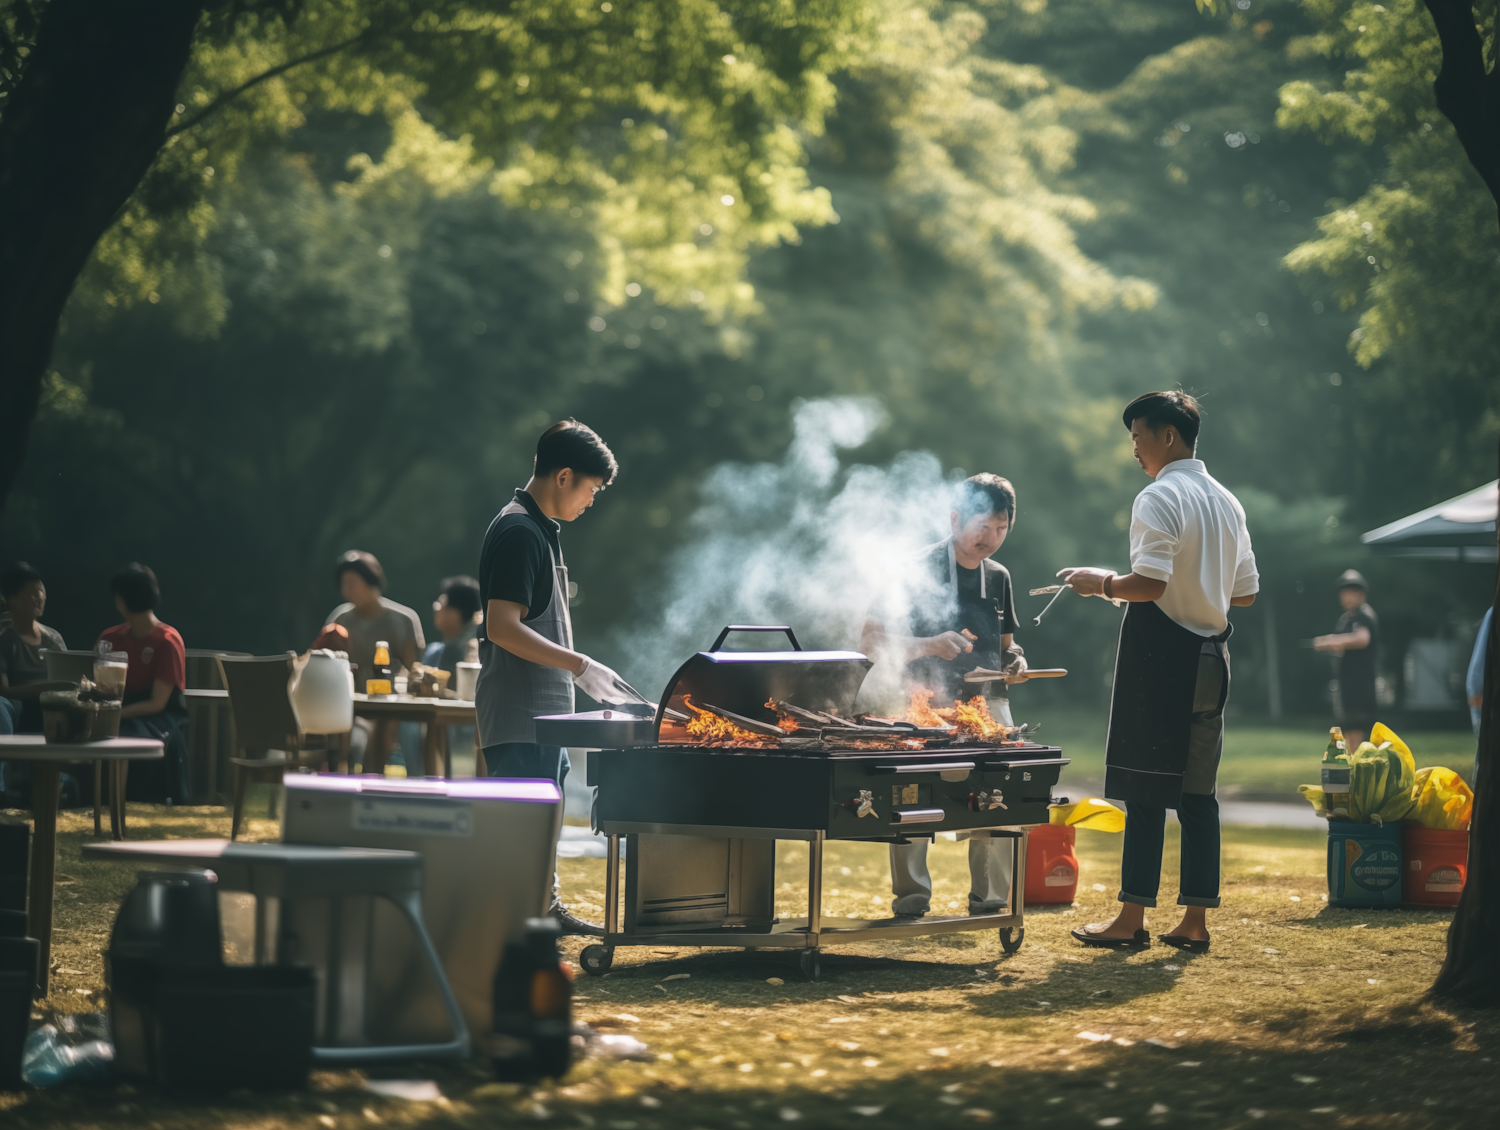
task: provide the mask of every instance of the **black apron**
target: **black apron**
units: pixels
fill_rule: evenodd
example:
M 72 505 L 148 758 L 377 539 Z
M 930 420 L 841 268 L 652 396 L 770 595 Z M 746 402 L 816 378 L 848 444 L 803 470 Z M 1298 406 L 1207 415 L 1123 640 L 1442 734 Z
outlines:
M 954 700 L 983 695 L 993 700 L 997 719 L 1003 708 L 1008 715 L 1008 688 L 1003 680 L 980 684 L 964 682 L 964 674 L 978 667 L 997 671 L 1002 665 L 1001 603 L 999 594 L 990 592 L 987 560 L 980 564 L 978 594 L 960 591 L 954 545 L 951 538 L 925 551 L 934 586 L 927 603 L 935 606 L 914 611 L 911 624 L 912 635 L 925 637 L 967 629 L 977 637 L 971 652 L 962 652 L 954 660 L 943 660 L 933 656 L 921 656 L 910 661 L 905 668 L 908 683 L 935 691 L 935 705 L 944 706 Z M 940 600 L 931 599 L 939 592 L 943 593 Z
M 507 743 L 536 744 L 534 721 L 537 716 L 572 713 L 575 707 L 574 684 L 571 672 L 532 663 L 483 638 L 479 649 L 482 665 L 475 692 L 477 729 L 480 749 Z M 545 536 L 554 577 L 552 599 L 541 615 L 524 623 L 544 638 L 568 650 L 574 646 L 568 595 L 568 571 L 559 551 L 555 554 Z M 501 515 L 523 514 L 533 521 L 521 500 L 514 500 L 500 511 Z
M 1218 635 L 1206 638 L 1175 623 L 1153 602 L 1130 602 L 1122 622 L 1113 684 L 1106 754 L 1105 796 L 1114 799 L 1177 809 L 1192 757 L 1212 758 L 1204 785 L 1205 766 L 1198 766 L 1192 792 L 1213 793 L 1212 778 L 1217 766 L 1218 748 L 1206 749 L 1194 741 L 1195 717 L 1221 717 L 1229 686 L 1227 641 L 1233 630 L 1230 624 Z

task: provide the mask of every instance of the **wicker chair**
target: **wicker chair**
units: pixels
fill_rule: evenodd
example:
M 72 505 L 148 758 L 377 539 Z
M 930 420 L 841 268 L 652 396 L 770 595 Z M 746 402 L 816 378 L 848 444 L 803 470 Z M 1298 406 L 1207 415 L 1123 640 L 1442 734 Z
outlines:
M 228 691 L 240 756 L 230 758 L 234 780 L 234 792 L 231 839 L 236 839 L 241 822 L 246 788 L 253 781 L 278 781 L 287 770 L 296 770 L 327 762 L 328 742 L 324 735 L 303 735 L 287 691 L 296 653 L 288 652 L 282 655 L 244 658 L 222 655 L 218 657 L 224 688 Z

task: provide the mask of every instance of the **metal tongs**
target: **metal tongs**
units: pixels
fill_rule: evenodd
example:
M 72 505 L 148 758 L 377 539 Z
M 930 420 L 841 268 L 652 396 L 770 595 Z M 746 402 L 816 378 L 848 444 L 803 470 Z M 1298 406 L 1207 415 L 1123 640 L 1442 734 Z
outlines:
M 1042 618 L 1064 591 L 1069 591 L 1072 586 L 1064 584 L 1055 584 L 1029 590 L 1029 595 L 1036 596 L 1054 594 L 1052 599 L 1033 620 L 1033 625 L 1037 627 L 1041 622 Z M 1125 602 L 1119 598 L 1109 598 L 1099 594 L 1101 598 L 1109 600 L 1117 608 L 1122 607 Z

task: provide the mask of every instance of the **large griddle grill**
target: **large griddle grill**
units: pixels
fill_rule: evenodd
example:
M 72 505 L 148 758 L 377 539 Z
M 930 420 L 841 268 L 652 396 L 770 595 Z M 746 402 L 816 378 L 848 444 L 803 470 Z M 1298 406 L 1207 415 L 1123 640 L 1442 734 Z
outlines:
M 799 951 L 803 972 L 816 978 L 821 945 L 997 928 L 1005 951 L 1018 950 L 1023 938 L 1026 828 L 1047 822 L 1052 788 L 1067 761 L 1060 748 L 1030 743 L 961 743 L 946 737 L 923 748 L 859 748 L 859 731 L 832 725 L 826 741 L 808 726 L 783 739 L 764 737 L 756 744 L 700 744 L 687 737 L 688 705 L 712 706 L 757 723 L 775 725 L 778 715 L 766 702 L 786 702 L 854 723 L 854 702 L 872 662 L 857 652 L 803 650 L 788 626 L 726 627 L 709 650 L 692 655 L 673 675 L 655 708 L 615 709 L 535 719 L 539 743 L 597 749 L 588 760 L 588 784 L 598 788 L 594 825 L 607 837 L 605 938 L 583 950 L 582 965 L 588 973 L 603 974 L 620 945 L 785 947 Z M 820 910 L 823 843 L 827 838 L 900 843 L 949 831 L 987 834 L 1012 840 L 1013 877 L 1009 912 L 983 915 L 868 919 L 824 918 Z M 781 920 L 774 913 L 775 843 L 780 838 L 810 844 L 807 917 Z M 722 650 L 727 636 L 734 631 L 784 632 L 792 649 L 783 651 Z M 624 922 L 620 921 L 620 839 L 627 840 Z M 891 742 L 886 726 L 871 741 Z

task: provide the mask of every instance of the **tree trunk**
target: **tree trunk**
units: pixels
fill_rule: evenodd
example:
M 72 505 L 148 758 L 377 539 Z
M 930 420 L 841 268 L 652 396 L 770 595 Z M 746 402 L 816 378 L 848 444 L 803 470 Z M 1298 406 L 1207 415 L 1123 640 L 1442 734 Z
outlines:
M 1431 992 L 1467 1007 L 1500 1007 L 1500 964 L 1495 957 L 1495 939 L 1500 936 L 1500 747 L 1500 648 L 1500 611 L 1493 613 L 1487 643 L 1482 695 L 1481 723 L 1474 775 L 1475 797 L 1465 886 L 1449 930 L 1447 957 Z M 1498 572 L 1494 605 L 1500 608 L 1500 572 Z
M 63 308 L 90 254 L 145 175 L 163 144 L 204 2 L 200 0 L 157 0 L 145 5 L 109 0 L 53 0 L 44 7 L 32 52 L 0 122 L 0 351 L 0 508 L 13 488 L 24 458 L 26 434 L 37 410 L 40 391 Z
M 1471 0 L 1424 0 L 1433 18 L 1442 48 L 1442 64 L 1434 85 L 1437 106 L 1453 125 L 1468 158 L 1500 206 L 1500 69 L 1486 75 L 1483 48 Z

